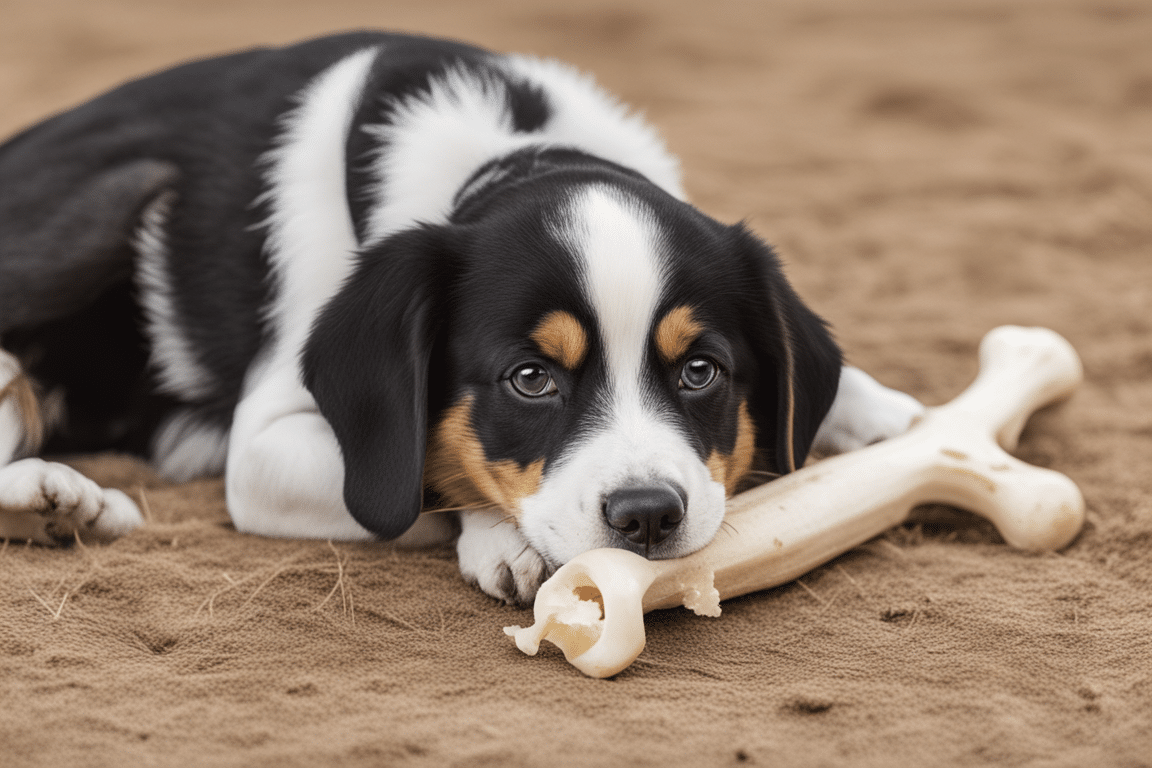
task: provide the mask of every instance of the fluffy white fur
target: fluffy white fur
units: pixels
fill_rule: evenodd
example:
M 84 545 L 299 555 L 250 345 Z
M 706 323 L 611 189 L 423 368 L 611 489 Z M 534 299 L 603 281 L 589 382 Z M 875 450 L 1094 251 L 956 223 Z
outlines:
M 215 383 L 193 353 L 186 337 L 185 327 L 177 311 L 167 264 L 168 256 L 165 227 L 176 194 L 167 191 L 155 199 L 143 213 L 135 236 L 134 247 L 138 257 L 135 279 L 146 322 L 145 332 L 151 344 L 151 365 L 158 377 L 158 388 L 162 391 L 191 401 L 208 396 L 214 391 Z
M 157 471 L 164 477 L 179 483 L 198 477 L 220 474 L 225 468 L 229 436 L 227 430 L 201 422 L 191 411 L 181 410 L 167 418 L 158 430 L 153 442 L 153 462 Z
M 453 69 L 433 80 L 429 91 L 395 106 L 390 123 L 364 128 L 379 139 L 382 148 L 374 157 L 375 203 L 370 213 L 366 244 L 373 244 L 418 221 L 434 223 L 446 221 L 453 200 L 469 177 L 487 161 L 530 145 L 573 146 L 640 171 L 672 194 L 682 198 L 678 165 L 648 124 L 635 117 L 585 75 L 558 63 L 513 55 L 504 59 L 508 70 L 545 88 L 553 114 L 542 130 L 527 134 L 514 132 L 507 110 L 504 84 L 466 69 Z
M 542 86 L 554 111 L 546 129 L 545 138 L 554 144 L 575 146 L 600 157 L 636 170 L 677 199 L 685 199 L 678 160 L 667 149 L 655 130 L 640 117 L 632 113 L 613 97 L 599 88 L 590 76 L 560 62 L 521 55 L 506 57 L 511 70 Z

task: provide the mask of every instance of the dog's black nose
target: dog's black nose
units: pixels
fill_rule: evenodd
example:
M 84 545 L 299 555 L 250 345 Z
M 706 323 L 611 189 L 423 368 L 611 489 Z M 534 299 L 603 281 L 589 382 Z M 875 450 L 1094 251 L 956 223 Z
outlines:
M 640 553 L 646 556 L 650 548 L 665 540 L 683 520 L 685 504 L 684 493 L 666 483 L 650 485 L 629 487 L 614 491 L 607 496 L 603 505 L 603 514 L 609 526 L 620 533 L 627 541 L 638 546 Z

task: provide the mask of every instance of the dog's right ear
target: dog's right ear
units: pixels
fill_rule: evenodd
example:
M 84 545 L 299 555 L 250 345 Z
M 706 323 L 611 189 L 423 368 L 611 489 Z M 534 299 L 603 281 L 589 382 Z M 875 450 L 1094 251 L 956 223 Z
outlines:
M 362 526 L 387 539 L 404 534 L 421 512 L 428 412 L 429 367 L 443 315 L 439 308 L 447 289 L 452 257 L 446 228 L 422 226 L 396 234 L 359 256 L 359 265 L 339 292 L 332 298 L 315 323 L 303 354 L 304 382 L 334 432 L 342 452 L 345 473 L 343 495 L 348 510 Z

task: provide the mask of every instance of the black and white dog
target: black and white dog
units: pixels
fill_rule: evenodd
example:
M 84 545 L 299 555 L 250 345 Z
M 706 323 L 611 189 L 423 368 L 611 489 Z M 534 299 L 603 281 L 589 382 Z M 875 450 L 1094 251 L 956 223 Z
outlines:
M 458 549 L 462 573 L 492 596 L 527 601 L 550 569 L 591 547 L 624 547 L 654 558 L 683 556 L 709 543 L 721 525 L 727 496 L 750 476 L 790 472 L 813 450 L 836 453 L 904 431 L 922 406 L 843 363 L 825 324 L 794 294 L 771 250 L 742 226 L 720 225 L 684 201 L 676 163 L 651 129 L 577 72 L 557 63 L 414 36 L 354 33 L 190 63 L 128 84 L 20 133 L 0 148 L 0 537 L 54 543 L 80 535 L 111 539 L 142 523 L 134 502 L 60 464 L 20 456 L 107 449 L 143 452 L 171 479 L 225 472 L 228 506 L 237 530 L 269 536 L 336 539 L 417 538 L 445 515 L 419 516 L 423 508 L 460 509 Z

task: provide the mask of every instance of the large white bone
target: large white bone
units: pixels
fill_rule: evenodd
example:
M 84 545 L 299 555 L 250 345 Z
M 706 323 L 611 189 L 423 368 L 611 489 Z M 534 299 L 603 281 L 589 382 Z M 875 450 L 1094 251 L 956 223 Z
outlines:
M 699 614 L 718 616 L 720 600 L 786 583 L 905 520 L 915 505 L 941 503 L 978 513 L 992 521 L 1008 544 L 1027 550 L 1057 550 L 1075 538 L 1084 520 L 1084 501 L 1076 485 L 1064 474 L 1026 464 L 1009 455 L 1028 417 L 1038 408 L 1068 397 L 1082 379 L 1081 363 L 1068 341 L 1048 329 L 1005 326 L 991 331 L 980 344 L 980 374 L 965 392 L 947 404 L 931 409 L 905 434 L 857 451 L 827 459 L 730 499 L 725 526 L 711 544 L 688 557 L 653 562 L 622 549 L 598 549 L 581 554 L 559 569 L 539 590 L 534 607 L 534 626 L 505 628 L 523 652 L 534 655 L 543 639 L 560 646 L 569 662 L 591 677 L 608 677 L 624 669 L 641 653 L 645 642 L 643 613 L 683 605 Z

